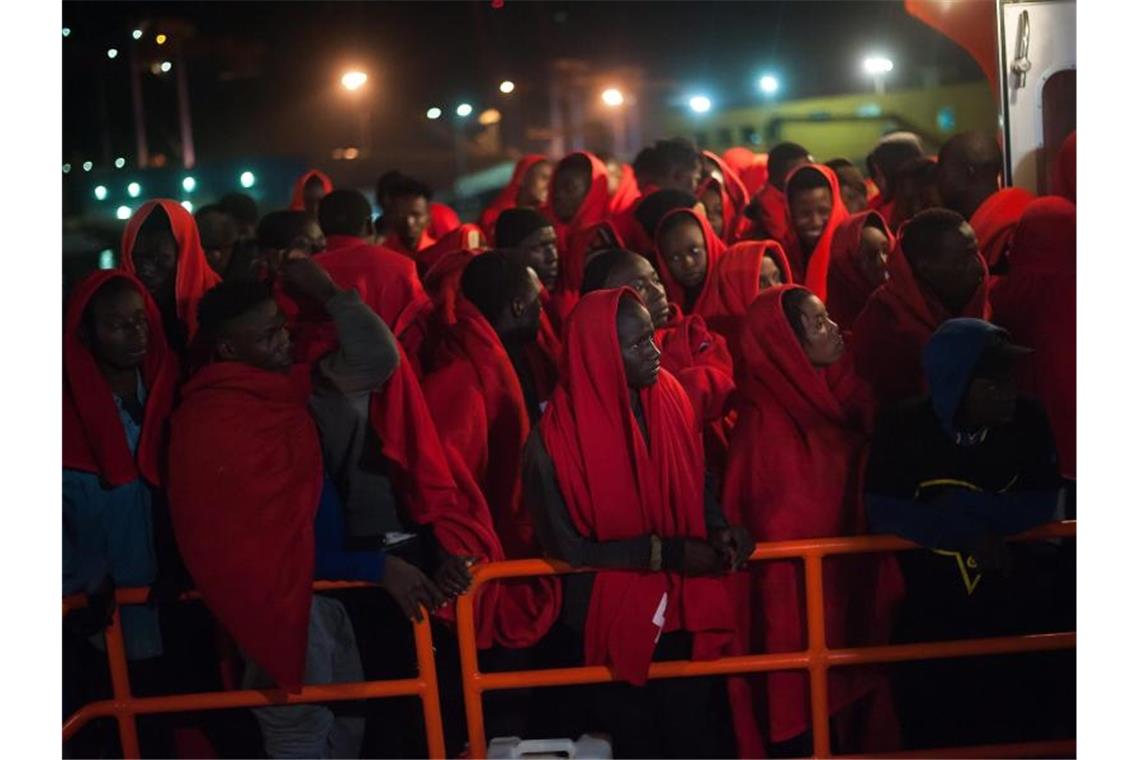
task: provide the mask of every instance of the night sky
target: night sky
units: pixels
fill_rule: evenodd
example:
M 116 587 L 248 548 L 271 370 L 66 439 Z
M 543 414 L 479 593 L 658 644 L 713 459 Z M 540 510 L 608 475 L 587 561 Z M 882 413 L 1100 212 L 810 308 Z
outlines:
M 921 83 L 924 69 L 937 68 L 943 83 L 979 78 L 979 70 L 964 52 L 905 13 L 901 0 L 862 2 L 507 2 L 498 10 L 488 0 L 460 2 L 304 2 L 120 3 L 64 2 L 63 19 L 73 33 L 63 41 L 64 160 L 101 159 L 105 122 L 113 155 L 135 155 L 126 50 L 132 44 L 153 57 L 169 54 L 152 43 L 164 17 L 182 19 L 194 26 L 195 36 L 187 45 L 190 96 L 198 161 L 224 161 L 252 155 L 328 156 L 328 146 L 347 143 L 357 126 L 337 78 L 347 65 L 358 64 L 370 72 L 377 143 L 384 151 L 409 158 L 450 150 L 438 124 L 429 124 L 422 115 L 431 104 L 449 108 L 464 98 L 478 107 L 501 104 L 496 85 L 506 77 L 520 85 L 516 97 L 529 122 L 542 123 L 547 63 L 560 56 L 587 58 L 597 67 L 637 64 L 662 85 L 654 99 L 663 102 L 700 89 L 721 106 L 756 101 L 755 78 L 765 69 L 779 73 L 787 99 L 868 89 L 860 63 L 867 52 L 883 51 L 896 61 L 890 86 Z M 177 135 L 174 77 L 143 75 L 143 87 L 152 151 L 171 146 Z M 139 44 L 131 41 L 130 30 L 147 18 L 155 25 Z M 112 45 L 122 52 L 114 61 L 105 56 Z

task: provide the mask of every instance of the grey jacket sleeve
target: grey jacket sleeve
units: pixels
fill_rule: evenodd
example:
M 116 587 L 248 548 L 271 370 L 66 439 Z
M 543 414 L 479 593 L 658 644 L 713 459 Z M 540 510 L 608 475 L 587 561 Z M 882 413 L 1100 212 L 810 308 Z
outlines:
M 339 348 L 320 361 L 320 377 L 341 394 L 353 394 L 377 389 L 391 377 L 399 363 L 399 353 L 395 338 L 383 320 L 365 304 L 355 290 L 347 290 L 339 293 L 327 302 L 326 309 L 334 321 L 339 341 Z
M 582 536 L 572 522 L 557 482 L 554 466 L 536 427 L 532 432 L 525 446 L 523 460 L 523 477 L 524 495 L 535 525 L 536 534 L 546 556 L 566 562 L 576 567 L 588 567 L 622 569 L 650 569 L 651 540 L 649 534 L 630 539 L 600 542 Z

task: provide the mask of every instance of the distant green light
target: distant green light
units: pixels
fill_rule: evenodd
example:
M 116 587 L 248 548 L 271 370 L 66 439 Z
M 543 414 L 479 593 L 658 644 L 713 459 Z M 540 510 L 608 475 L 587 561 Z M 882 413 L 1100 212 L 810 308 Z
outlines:
M 197 184 L 195 178 L 191 176 L 186 176 L 182 181 L 182 187 L 184 191 L 189 192 L 193 192 L 195 189 Z
M 240 176 L 240 183 L 243 188 L 249 188 L 253 187 L 256 181 L 255 175 L 250 171 L 244 171 Z
M 99 185 L 94 188 L 94 195 L 97 200 L 102 201 L 107 198 L 108 192 L 106 187 L 102 185 Z
M 131 218 L 132 212 L 131 207 L 125 206 L 119 206 L 116 211 L 116 217 L 121 220 L 127 220 Z
M 108 248 L 101 251 L 99 258 L 99 269 L 104 270 L 114 269 L 115 264 L 114 257 L 114 253 L 112 249 Z
M 141 193 L 141 187 L 139 183 L 135 182 L 128 183 L 127 189 L 128 195 L 133 198 L 137 198 Z
M 119 157 L 115 160 L 114 164 L 116 168 L 120 169 L 125 167 L 126 161 L 124 157 Z

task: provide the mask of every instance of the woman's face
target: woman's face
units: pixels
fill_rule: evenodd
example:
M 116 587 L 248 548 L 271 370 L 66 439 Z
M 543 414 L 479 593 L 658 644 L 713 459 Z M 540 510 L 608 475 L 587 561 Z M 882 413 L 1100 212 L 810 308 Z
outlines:
M 709 187 L 700 195 L 700 201 L 705 210 L 705 215 L 714 232 L 723 239 L 724 237 L 724 225 L 723 202 L 719 192 L 715 187 Z
M 683 287 L 690 289 L 698 287 L 704 282 L 707 272 L 707 254 L 706 245 L 700 225 L 694 220 L 689 219 L 675 226 L 662 236 L 660 243 L 662 256 L 671 274 Z
M 777 286 L 783 284 L 783 275 L 775 261 L 769 256 L 766 255 L 762 257 L 759 281 L 759 286 L 761 290 Z
M 867 225 L 862 228 L 859 253 L 857 260 L 860 270 L 869 283 L 881 284 L 888 279 L 887 268 L 889 249 L 889 241 L 885 233 L 872 225 Z
M 801 344 L 809 361 L 818 369 L 833 364 L 841 358 L 845 349 L 844 341 L 837 324 L 831 320 L 823 303 L 818 297 L 812 295 L 804 301 L 800 311 L 800 317 L 805 337 Z

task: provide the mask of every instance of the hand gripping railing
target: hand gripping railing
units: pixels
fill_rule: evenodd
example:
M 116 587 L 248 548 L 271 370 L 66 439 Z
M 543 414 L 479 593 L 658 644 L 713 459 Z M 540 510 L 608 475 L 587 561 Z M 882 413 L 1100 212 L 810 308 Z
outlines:
M 142 698 L 131 696 L 127 662 L 118 605 L 147 603 L 148 588 L 117 589 L 116 598 L 117 604 L 105 636 L 112 686 L 112 699 L 86 704 L 63 723 L 63 740 L 66 741 L 91 720 L 103 717 L 113 717 L 117 720 L 124 758 L 139 758 L 140 753 L 135 716 L 145 714 L 272 706 L 409 696 L 418 696 L 422 702 L 429 758 L 445 758 L 445 752 L 439 693 L 429 617 L 425 614 L 422 621 L 413 625 L 418 674 L 415 678 L 304 686 L 299 693 L 290 694 L 274 689 L 206 692 Z M 369 587 L 374 584 L 356 582 L 319 582 L 314 584 L 314 590 L 324 590 Z M 76 595 L 63 599 L 63 614 L 86 605 L 86 596 Z M 182 600 L 198 598 L 194 593 L 182 595 Z
M 805 566 L 808 648 L 803 652 L 736 656 L 710 661 L 673 661 L 650 664 L 650 679 L 768 672 L 778 670 L 807 669 L 810 680 L 813 757 L 831 758 L 827 674 L 829 668 L 908 661 L 1071 649 L 1076 647 L 1076 632 L 1052 633 L 966 640 L 838 649 L 826 647 L 822 564 L 824 556 L 889 552 L 922 548 L 908 541 L 887 535 L 815 539 L 758 544 L 749 561 L 803 558 Z M 488 673 L 478 671 L 473 605 L 479 589 L 492 580 L 597 571 L 543 560 L 518 560 L 485 564 L 473 568 L 474 581 L 469 592 L 459 598 L 456 611 L 470 759 L 481 760 L 487 756 L 482 697 L 486 691 L 610 682 L 616 680 L 610 667 L 599 666 Z M 1063 740 L 915 751 L 874 755 L 880 757 L 1036 757 L 1052 755 L 1075 756 L 1076 740 Z M 1022 541 L 1076 537 L 1075 520 L 1044 525 L 1009 540 Z

